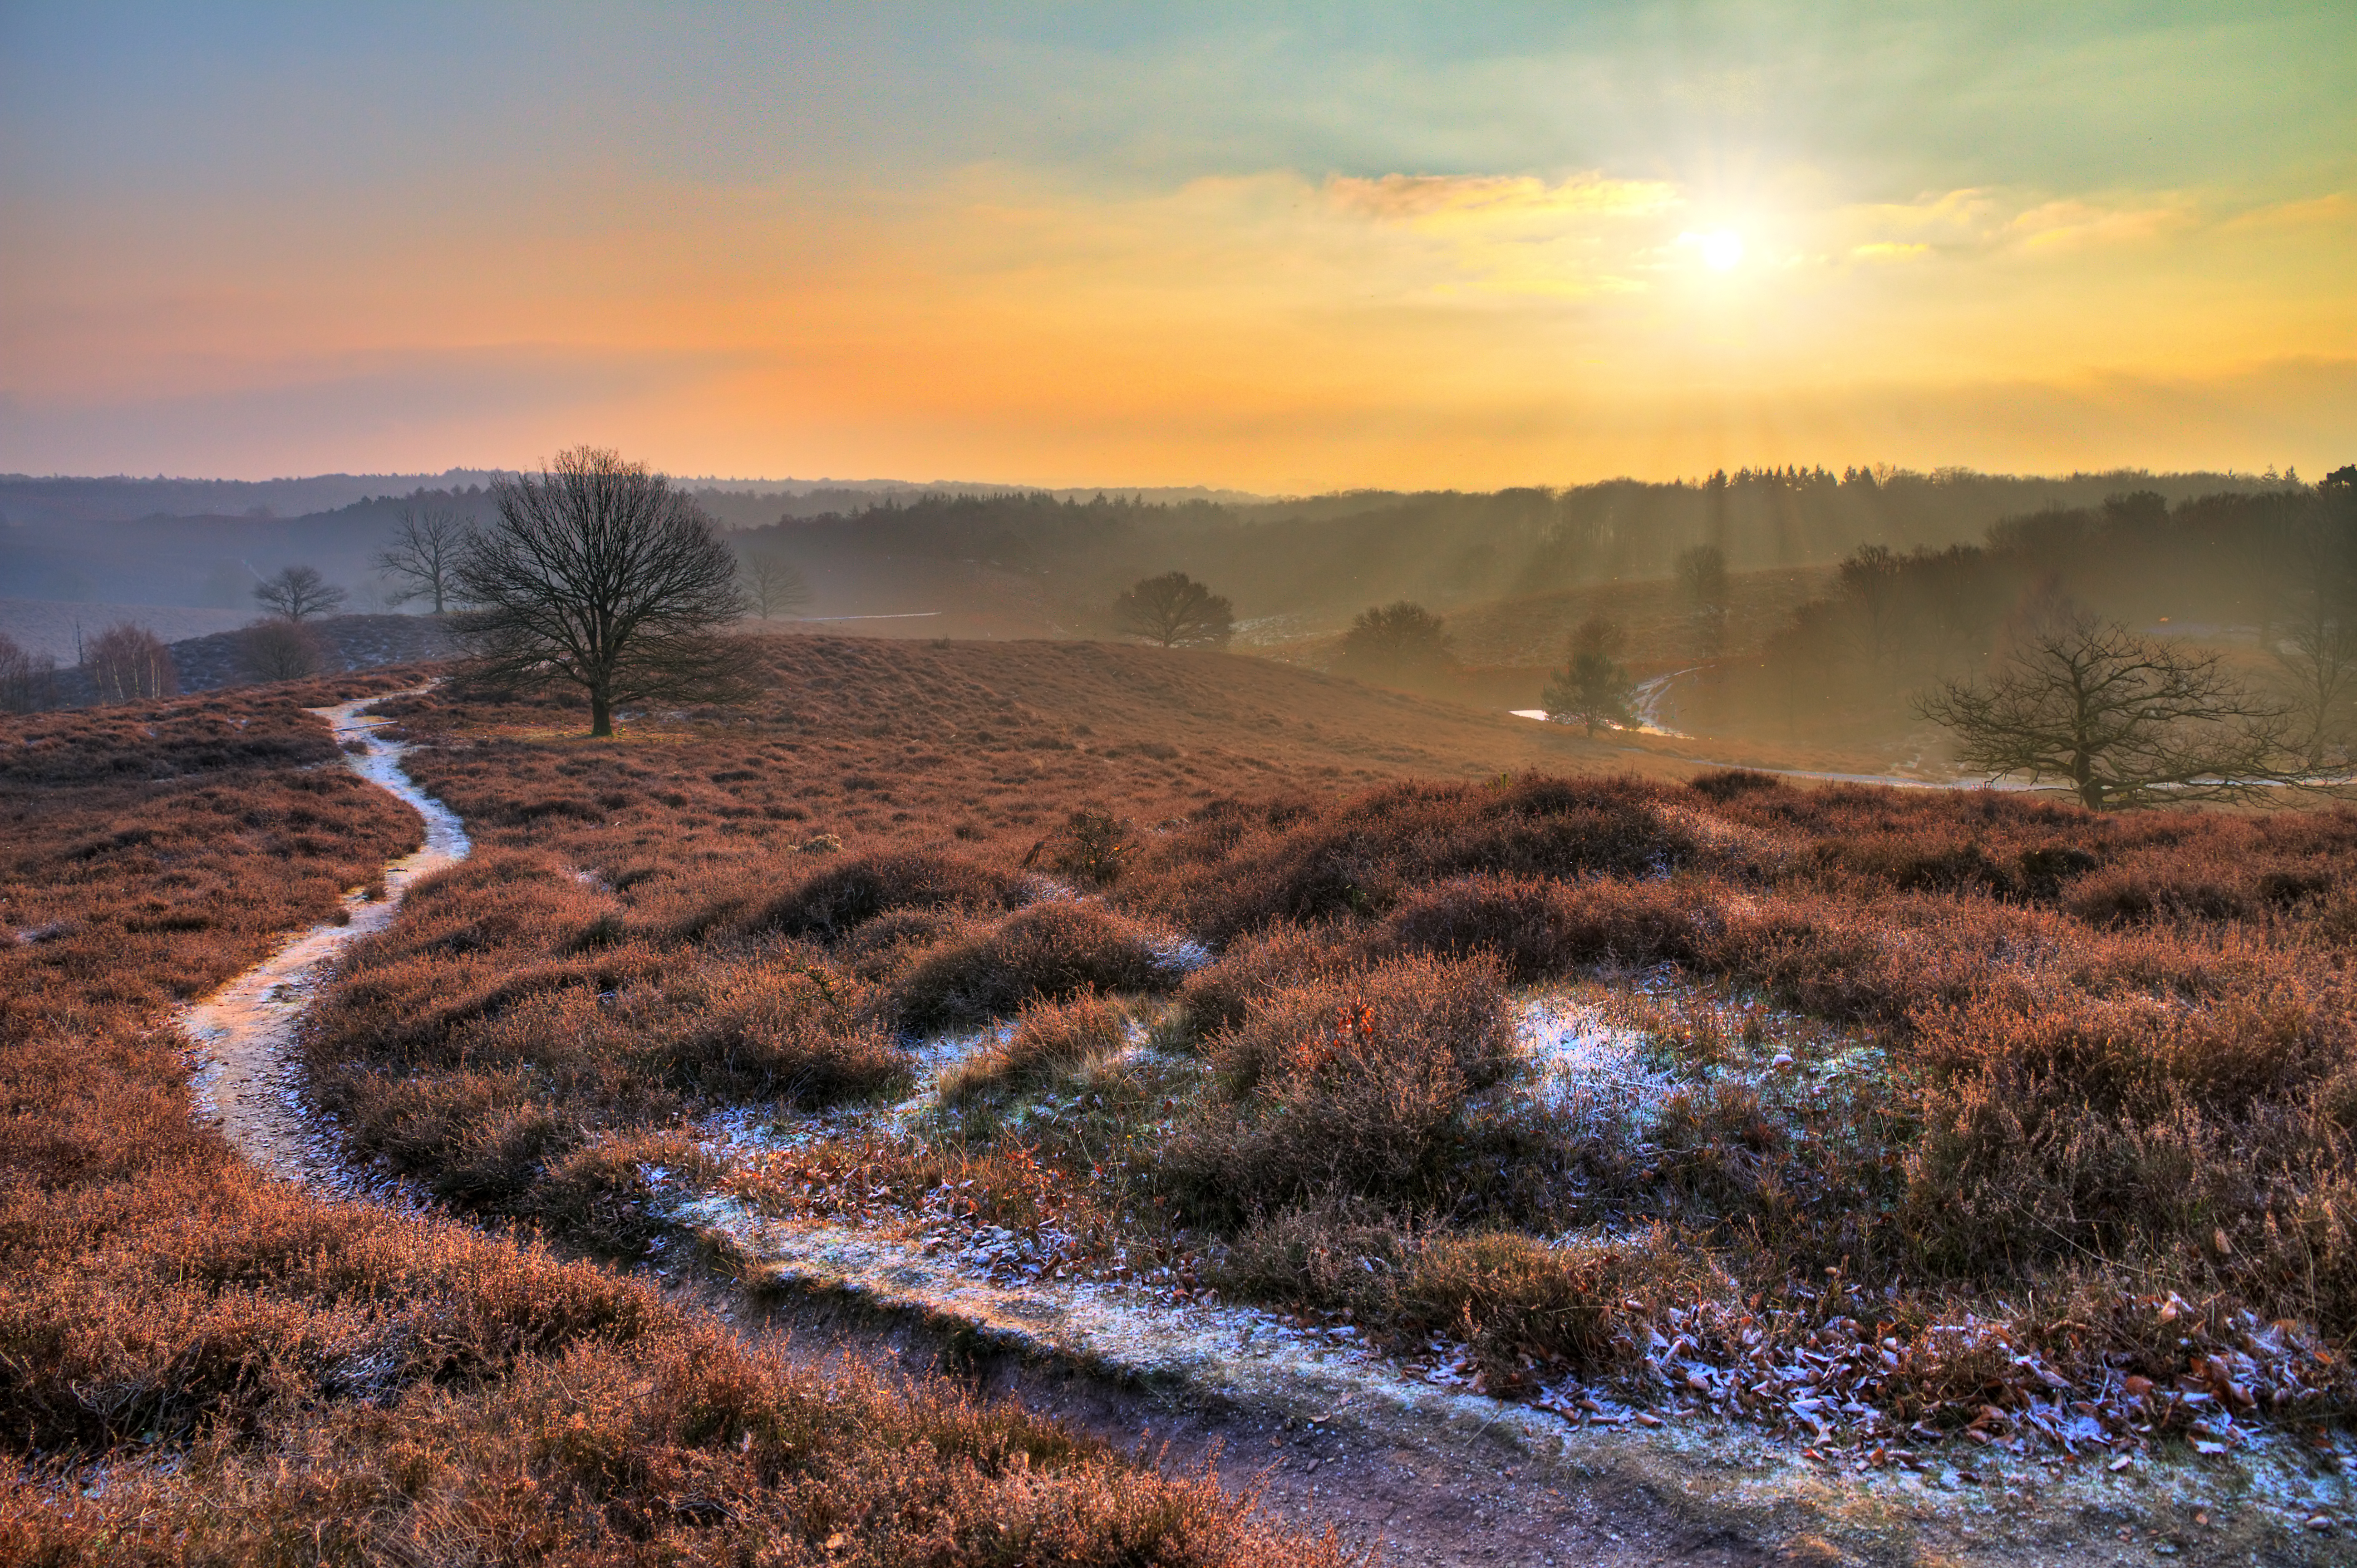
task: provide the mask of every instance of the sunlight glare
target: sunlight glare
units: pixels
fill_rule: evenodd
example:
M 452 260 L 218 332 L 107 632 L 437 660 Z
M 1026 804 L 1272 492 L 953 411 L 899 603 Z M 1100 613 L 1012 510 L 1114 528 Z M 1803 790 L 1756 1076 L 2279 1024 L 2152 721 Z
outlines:
M 1710 269 L 1722 273 L 1731 272 L 1744 258 L 1744 244 L 1740 235 L 1731 230 L 1719 230 L 1702 234 L 1698 238 L 1702 259 Z

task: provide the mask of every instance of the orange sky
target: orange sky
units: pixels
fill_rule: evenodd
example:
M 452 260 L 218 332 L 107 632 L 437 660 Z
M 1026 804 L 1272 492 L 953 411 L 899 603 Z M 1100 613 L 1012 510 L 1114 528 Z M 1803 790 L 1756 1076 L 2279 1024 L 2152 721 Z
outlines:
M 678 472 L 1319 489 L 1351 485 L 1486 487 L 1796 461 L 2013 468 L 2329 467 L 2357 457 L 2357 147 L 2350 134 L 2357 27 L 2336 7 L 2056 37 L 2000 6 L 1964 39 L 1925 24 L 1863 39 L 1864 63 L 1818 42 L 1766 59 L 1631 23 L 1490 32 L 1435 52 L 1408 27 L 1342 38 L 1111 25 L 1073 38 L 1052 6 L 1024 27 L 796 32 L 757 12 L 658 40 L 648 15 L 593 9 L 587 40 L 511 98 L 529 31 L 451 41 L 359 16 L 289 38 L 279 12 L 176 48 L 168 9 L 112 35 L 10 16 L 0 265 L 0 468 L 229 475 L 522 465 L 576 441 L 607 443 Z M 2090 92 L 2149 92 L 2177 82 L 2142 119 Z M 1655 7 L 1658 16 L 1753 15 L 1756 7 Z

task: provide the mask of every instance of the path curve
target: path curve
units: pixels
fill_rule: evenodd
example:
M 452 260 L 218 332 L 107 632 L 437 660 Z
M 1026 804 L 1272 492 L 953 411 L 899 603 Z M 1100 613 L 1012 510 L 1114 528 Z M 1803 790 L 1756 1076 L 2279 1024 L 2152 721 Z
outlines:
M 421 877 L 463 860 L 472 848 L 457 815 L 417 787 L 399 767 L 406 746 L 376 733 L 394 721 L 361 713 L 379 703 L 431 690 L 431 684 L 306 711 L 322 717 L 352 769 L 417 811 L 425 826 L 423 847 L 385 865 L 382 897 L 371 899 L 356 889 L 341 899 L 348 922 L 317 925 L 184 1012 L 181 1026 L 198 1046 L 201 1066 L 191 1080 L 199 1116 L 219 1128 L 246 1161 L 273 1175 L 350 1192 L 370 1184 L 340 1163 L 335 1136 L 311 1124 L 304 1113 L 292 1051 L 296 1027 L 334 960 L 349 943 L 388 926 L 410 886 Z

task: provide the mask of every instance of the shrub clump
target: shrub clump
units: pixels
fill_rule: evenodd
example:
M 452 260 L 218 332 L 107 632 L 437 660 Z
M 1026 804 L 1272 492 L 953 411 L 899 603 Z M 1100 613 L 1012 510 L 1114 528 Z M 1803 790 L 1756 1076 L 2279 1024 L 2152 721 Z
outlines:
M 1403 951 L 1492 954 L 1513 980 L 1525 983 L 1563 975 L 1583 963 L 1613 962 L 1634 966 L 1696 958 L 1701 897 L 1674 884 L 1598 879 L 1576 883 L 1535 876 L 1475 875 L 1452 878 L 1419 888 L 1405 897 L 1384 926 L 1389 944 Z
M 1697 846 L 1689 829 L 1663 809 L 1668 790 L 1633 779 L 1571 779 L 1533 775 L 1499 785 L 1416 783 L 1383 786 L 1325 809 L 1279 801 L 1258 823 L 1232 811 L 1213 812 L 1158 848 L 1168 897 L 1206 940 L 1221 940 L 1283 920 L 1306 921 L 1342 915 L 1383 915 L 1410 889 L 1436 879 L 1473 873 L 1563 877 L 1591 874 L 1639 876 L 1666 872 L 1692 857 Z
M 1443 1195 L 1464 1136 L 1468 1096 L 1501 1080 L 1515 1058 L 1514 1021 L 1501 973 L 1493 963 L 1411 956 L 1358 975 L 1289 985 L 1249 1004 L 1243 1023 L 1213 1037 L 1206 1046 L 1225 1097 L 1200 1109 L 1172 1142 L 1168 1167 L 1190 1208 L 1213 1220 L 1350 1194 L 1386 1202 L 1433 1202 Z
M 1092 990 L 1066 1002 L 1034 1001 L 1023 1007 L 1006 1038 L 964 1060 L 944 1076 L 940 1090 L 944 1101 L 954 1102 L 999 1089 L 1028 1087 L 1053 1075 L 1080 1068 L 1093 1058 L 1119 1050 L 1125 1041 L 1125 1017 L 1118 1008 Z
M 892 1012 L 902 1026 L 917 1030 L 984 1021 L 1014 1013 L 1028 1002 L 1070 1000 L 1086 992 L 1140 992 L 1162 989 L 1174 980 L 1155 931 L 1135 920 L 1092 903 L 1057 900 L 1032 906 L 996 922 L 975 924 L 916 958 L 896 981 Z
M 888 851 L 855 855 L 809 876 L 762 912 L 758 926 L 788 936 L 810 936 L 831 940 L 887 912 L 902 909 L 951 908 L 971 910 L 1007 908 L 1018 885 L 1011 875 L 963 859 L 924 851 Z

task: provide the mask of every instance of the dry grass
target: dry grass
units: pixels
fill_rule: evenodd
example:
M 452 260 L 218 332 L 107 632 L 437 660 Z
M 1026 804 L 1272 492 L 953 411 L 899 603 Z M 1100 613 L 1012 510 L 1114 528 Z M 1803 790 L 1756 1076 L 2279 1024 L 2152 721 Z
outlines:
M 935 1128 L 896 1141 L 823 1145 L 762 1189 L 785 1206 L 865 1220 L 915 1217 L 942 1180 L 993 1170 L 1010 1208 L 1110 1249 L 1157 1249 L 1191 1278 L 1341 1311 L 1402 1342 L 1448 1332 L 1477 1347 L 1499 1381 L 1560 1361 L 1642 1381 L 1654 1332 L 1726 1346 L 1730 1357 L 1880 1324 L 1915 1370 L 1875 1378 L 1888 1410 L 1937 1413 L 1948 1359 L 1981 1355 L 1933 1333 L 1968 1313 L 2088 1377 L 2180 1378 L 2211 1340 L 2151 1334 L 2153 1303 L 2177 1299 L 2222 1340 L 2276 1317 L 2314 1324 L 2340 1359 L 2314 1362 L 2299 1410 L 2349 1409 L 2357 1316 L 2357 1058 L 2346 958 L 2357 940 L 2357 812 L 2101 816 L 2009 795 L 1793 787 L 1746 773 L 1676 781 L 1480 769 L 1531 757 L 1510 731 L 1455 731 L 1448 767 L 1402 735 L 1440 710 L 1243 660 L 1129 650 L 872 645 L 789 638 L 770 644 L 772 696 L 752 714 L 677 721 L 598 748 L 554 734 L 561 713 L 416 703 L 422 775 L 479 825 L 493 853 L 382 942 L 408 969 L 396 993 L 357 961 L 316 1058 L 363 1139 L 474 1203 L 577 1229 L 632 1199 L 597 1191 L 590 1155 L 726 1101 L 802 1103 L 898 1091 L 897 1053 L 911 1032 L 1020 1017 L 1019 1040 L 969 1065 Z M 1624 999 L 1648 986 L 1651 1104 L 1567 1116 L 1512 1055 L 1512 986 L 1603 985 Z M 1098 1047 L 1109 1008 L 1148 1024 L 1160 1053 L 1133 1060 Z M 766 1034 L 696 1032 L 764 985 Z M 1182 975 L 1180 941 L 1203 943 L 1216 961 Z
M 0 959 L 0 1420 L 13 1475 L 0 1499 L 0 1560 L 27 1563 L 373 1562 L 1246 1563 L 1336 1560 L 1332 1550 L 1264 1531 L 1212 1485 L 1138 1470 L 1014 1410 L 848 1378 L 826 1382 L 664 1303 L 649 1283 L 459 1223 L 328 1201 L 256 1176 L 189 1114 L 183 1055 L 167 1010 L 259 959 L 281 934 L 331 916 L 338 896 L 418 839 L 415 818 L 339 767 L 323 728 L 295 708 L 395 683 L 354 678 L 0 723 L 0 766 L 12 846 L 0 878 L 10 934 Z M 690 1089 L 814 1093 L 813 1071 L 870 1084 L 902 1070 L 897 1046 L 877 1032 L 811 1026 L 825 987 L 786 972 L 682 975 L 673 1010 L 687 1066 L 649 1054 L 598 1073 L 581 1057 L 625 1036 L 573 1012 L 586 984 L 637 972 L 654 940 L 601 921 L 605 901 L 538 854 L 507 853 L 426 888 L 355 983 L 426 1008 L 396 1036 L 422 1062 L 468 1030 L 508 1040 L 518 1059 L 482 1076 L 479 1115 L 450 1152 L 414 1122 L 389 1118 L 466 1170 L 457 1187 L 534 1192 L 591 1241 L 644 1234 L 618 1192 L 643 1163 L 684 1152 L 653 1121 Z M 610 1125 L 574 1129 L 541 1098 L 508 1093 L 529 1047 L 611 1098 Z M 447 998 L 402 990 L 416 934 L 464 984 Z M 500 974 L 480 955 L 540 953 L 529 974 Z M 545 1168 L 525 1180 L 514 1161 L 533 1145 Z

